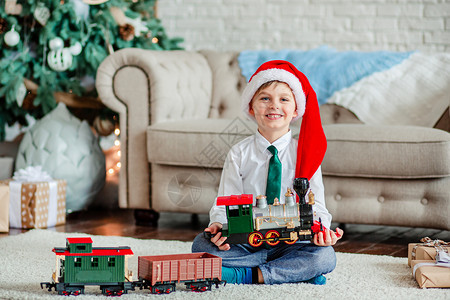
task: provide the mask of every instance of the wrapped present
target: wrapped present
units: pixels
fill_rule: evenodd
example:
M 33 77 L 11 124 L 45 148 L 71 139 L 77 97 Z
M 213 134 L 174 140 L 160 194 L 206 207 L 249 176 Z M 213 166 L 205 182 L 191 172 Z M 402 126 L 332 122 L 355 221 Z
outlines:
M 26 229 L 35 228 L 43 228 L 52 227 L 56 225 L 65 224 L 66 208 L 66 180 L 53 180 L 45 173 L 41 171 L 40 167 L 29 167 L 26 169 L 20 170 L 14 174 L 13 180 L 9 181 L 10 196 L 9 223 L 10 228 L 22 228 Z
M 9 185 L 0 181 L 0 232 L 8 232 L 9 230 L 9 203 L 10 199 L 9 194 Z
M 437 248 L 442 248 L 444 252 L 450 253 L 450 243 L 437 239 L 433 240 L 428 237 L 420 239 L 422 243 L 410 243 L 408 246 L 408 266 L 411 266 L 412 260 L 434 260 L 437 253 Z
M 424 260 L 413 260 L 411 264 L 413 277 L 414 277 L 421 288 L 450 288 L 450 255 L 441 249 L 439 249 L 436 257 L 436 261 Z

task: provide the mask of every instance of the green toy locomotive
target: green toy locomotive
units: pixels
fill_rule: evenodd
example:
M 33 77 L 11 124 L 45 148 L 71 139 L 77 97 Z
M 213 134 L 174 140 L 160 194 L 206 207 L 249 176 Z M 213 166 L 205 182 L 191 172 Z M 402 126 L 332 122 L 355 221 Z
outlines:
M 313 221 L 313 213 L 314 195 L 310 192 L 306 201 L 306 194 L 309 188 L 309 181 L 305 178 L 295 178 L 293 187 L 298 196 L 299 201 L 297 202 L 293 193 L 289 189 L 285 195 L 285 204 L 280 204 L 276 199 L 273 205 L 268 205 L 265 196 L 258 196 L 256 206 L 253 206 L 253 195 L 244 194 L 221 197 L 217 197 L 217 205 L 224 205 L 226 209 L 228 223 L 224 224 L 222 230 L 222 236 L 227 237 L 227 243 L 236 244 L 248 243 L 255 247 L 260 247 L 265 241 L 269 246 L 274 246 L 283 241 L 288 244 L 293 244 L 299 240 L 311 240 L 315 234 L 324 230 L 321 221 Z

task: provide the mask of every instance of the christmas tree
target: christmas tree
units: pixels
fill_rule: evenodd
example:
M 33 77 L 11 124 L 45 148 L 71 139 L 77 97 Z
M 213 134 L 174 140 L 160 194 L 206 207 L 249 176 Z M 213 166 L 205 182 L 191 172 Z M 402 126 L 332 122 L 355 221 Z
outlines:
M 160 22 L 156 16 L 156 0 L 18 0 L 0 0 L 0 141 L 4 140 L 6 126 L 17 122 L 22 125 L 27 125 L 27 114 L 37 119 L 42 117 L 54 108 L 58 102 L 77 102 L 80 107 L 97 108 L 102 106 L 98 102 L 94 83 L 96 71 L 100 63 L 115 50 L 130 47 L 158 50 L 168 50 L 179 49 L 180 38 L 168 38 Z

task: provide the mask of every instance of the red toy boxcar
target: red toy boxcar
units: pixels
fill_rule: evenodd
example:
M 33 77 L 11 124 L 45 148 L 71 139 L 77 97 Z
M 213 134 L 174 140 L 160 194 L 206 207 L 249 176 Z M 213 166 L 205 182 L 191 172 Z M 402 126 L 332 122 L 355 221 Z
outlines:
M 176 283 L 184 283 L 189 290 L 196 291 L 204 291 L 211 290 L 212 283 L 216 284 L 216 288 L 221 282 L 221 272 L 222 258 L 203 252 L 197 253 L 171 255 L 147 256 L 138 256 L 138 272 L 139 280 L 142 284 L 141 288 L 147 288 L 151 290 L 151 293 L 169 293 L 175 290 Z

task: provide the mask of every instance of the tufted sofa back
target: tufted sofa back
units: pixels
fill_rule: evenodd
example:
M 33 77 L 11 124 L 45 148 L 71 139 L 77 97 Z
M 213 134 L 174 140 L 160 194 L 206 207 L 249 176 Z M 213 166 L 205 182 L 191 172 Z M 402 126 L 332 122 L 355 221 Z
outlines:
M 209 118 L 234 118 L 238 116 L 243 116 L 240 110 L 240 99 L 242 92 L 246 85 L 246 79 L 241 73 L 237 58 L 238 58 L 239 52 L 199 51 L 207 60 L 212 73 L 212 91 L 211 106 L 209 114 Z
M 212 92 L 212 79 L 211 70 L 208 63 L 204 57 L 198 53 L 194 52 L 180 51 L 162 51 L 158 52 L 153 52 L 151 57 L 147 58 L 152 60 L 151 67 L 148 71 L 151 79 L 150 81 L 151 117 L 152 124 L 170 120 L 197 119 L 208 118 Z M 178 59 L 173 59 L 174 55 L 186 57 Z

